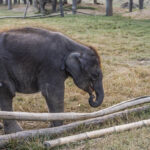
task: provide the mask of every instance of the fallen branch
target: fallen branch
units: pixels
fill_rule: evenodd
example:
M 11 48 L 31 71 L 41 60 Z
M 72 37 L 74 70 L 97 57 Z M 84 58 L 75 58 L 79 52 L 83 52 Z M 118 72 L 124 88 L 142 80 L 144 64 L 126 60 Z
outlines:
M 22 16 L 6 16 L 0 17 L 0 19 L 12 19 L 10 18 L 17 19 L 24 19 L 29 18 L 30 20 L 30 18 L 34 19 L 45 18 L 58 16 L 61 14 L 59 13 L 56 14 L 44 15 L 41 14 L 37 15 L 26 16 L 25 18 Z M 64 14 L 66 14 L 65 12 Z
M 28 9 L 30 3 L 29 0 L 28 1 L 26 5 L 26 8 L 24 13 L 24 17 L 22 18 L 26 18 L 27 13 Z
M 138 98 L 126 101 L 123 102 L 113 106 L 107 108 L 96 112 L 88 113 L 76 113 L 72 112 L 64 113 L 36 113 L 18 112 L 12 112 L 0 111 L 0 118 L 3 119 L 10 119 L 21 120 L 38 121 L 44 121 L 61 120 L 77 120 L 93 118 L 97 117 L 102 116 L 116 112 L 127 108 L 141 104 L 147 103 L 150 102 L 150 97 L 142 97 Z
M 9 141 L 14 140 L 18 140 L 36 137 L 39 136 L 53 136 L 59 134 L 65 133 L 66 132 L 74 130 L 72 129 L 77 129 L 79 126 L 84 125 L 86 127 L 88 127 L 90 125 L 94 125 L 101 124 L 111 119 L 117 118 L 118 117 L 122 117 L 120 118 L 127 116 L 129 114 L 136 112 L 140 112 L 148 110 L 150 110 L 150 105 L 146 106 L 145 106 L 132 109 L 123 111 L 101 117 L 96 118 L 92 119 L 84 120 L 85 121 L 80 121 L 72 123 L 58 127 L 50 128 L 41 129 L 33 130 L 23 131 L 11 134 L 3 135 L 0 136 L 0 147 L 3 147 L 9 143 Z
M 140 121 L 127 124 L 116 126 L 104 129 L 92 131 L 91 132 L 87 132 L 76 135 L 65 137 L 60 138 L 53 140 L 49 141 L 45 141 L 44 144 L 44 145 L 46 148 L 50 148 L 61 145 L 71 143 L 69 142 L 74 142 L 82 140 L 89 139 L 97 138 L 104 135 L 110 134 L 116 132 L 120 132 L 125 131 L 131 129 L 133 129 L 145 126 L 150 126 L 150 119 L 146 120 L 144 120 Z
M 3 16 L 1 17 L 0 18 L 1 19 L 9 19 L 13 18 L 17 19 L 21 18 L 19 19 L 24 19 L 24 17 L 22 16 Z M 39 17 L 44 15 L 38 14 L 40 15 L 36 15 L 28 16 L 26 18 Z

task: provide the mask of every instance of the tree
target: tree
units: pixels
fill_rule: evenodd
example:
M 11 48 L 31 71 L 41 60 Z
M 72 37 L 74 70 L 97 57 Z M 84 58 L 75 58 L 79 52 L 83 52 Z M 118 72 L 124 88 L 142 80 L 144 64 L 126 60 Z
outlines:
M 31 0 L 29 0 L 31 6 L 33 3 L 33 1 Z
M 75 14 L 76 14 L 77 1 L 78 0 L 72 0 L 72 13 Z
M 60 9 L 61 17 L 64 17 L 63 5 L 63 1 L 61 0 L 59 0 Z
M 113 0 L 106 0 L 106 16 L 112 16 L 113 14 L 113 5 L 112 7 Z
M 77 0 L 77 2 L 79 5 L 82 1 L 83 0 Z
M 5 0 L 5 5 L 8 5 L 8 0 Z
M 8 0 L 8 8 L 9 10 L 12 9 L 12 0 Z
M 52 11 L 55 12 L 57 11 L 57 0 L 52 0 Z
M 24 4 L 27 4 L 27 2 L 28 1 L 24 0 Z
M 3 4 L 3 0 L 0 0 L 0 4 Z
M 17 0 L 14 0 L 14 4 L 17 4 Z
M 133 4 L 133 0 L 130 0 L 129 3 L 129 12 L 132 12 Z
M 63 3 L 63 4 L 67 4 L 68 3 L 67 0 L 64 0 Z
M 144 0 L 139 0 L 139 9 L 143 9 L 143 6 Z

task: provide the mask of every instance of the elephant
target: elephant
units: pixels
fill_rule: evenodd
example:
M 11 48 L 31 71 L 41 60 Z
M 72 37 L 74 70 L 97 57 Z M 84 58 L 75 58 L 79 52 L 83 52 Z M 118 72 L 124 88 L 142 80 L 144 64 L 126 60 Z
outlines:
M 80 43 L 61 33 L 60 32 L 52 31 L 46 29 L 31 27 L 23 27 L 25 28 L 13 29 L 6 31 L 0 32 L 0 107 L 2 111 L 13 111 L 12 104 L 13 100 L 12 100 L 16 93 L 16 92 L 28 94 L 39 92 L 41 92 L 45 99 L 48 106 L 49 112 L 55 113 L 56 112 L 64 112 L 64 83 L 66 79 L 70 76 L 73 80 L 76 86 L 86 92 L 89 96 L 89 104 L 93 107 L 97 107 L 101 105 L 104 99 L 103 78 L 101 65 L 101 61 L 96 51 L 93 47 Z M 3 119 L 4 130 L 5 134 L 17 132 L 23 130 L 16 120 L 7 120 Z M 63 124 L 64 121 L 56 120 L 52 122 L 52 126 L 59 126 Z
M 52 12 L 56 12 L 57 4 L 57 0 L 34 0 L 35 7 L 39 10 L 38 11 L 44 14 L 46 13 L 46 11 L 45 7 L 47 3 L 51 3 L 52 5 Z

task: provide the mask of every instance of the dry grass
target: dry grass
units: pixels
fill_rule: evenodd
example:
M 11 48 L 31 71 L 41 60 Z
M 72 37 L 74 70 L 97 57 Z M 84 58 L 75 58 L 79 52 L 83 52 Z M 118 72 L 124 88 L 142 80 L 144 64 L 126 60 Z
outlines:
M 96 109 L 90 107 L 87 100 L 88 96 L 86 93 L 76 87 L 70 78 L 66 81 L 65 100 L 65 111 L 68 112 L 74 111 L 75 112 L 92 112 L 109 106 L 130 98 L 146 95 L 150 95 L 150 41 L 149 43 L 150 35 L 150 20 L 134 20 L 117 16 L 112 17 L 96 16 L 73 16 L 69 15 L 64 18 L 56 17 L 57 18 L 39 19 L 34 20 L 28 19 L 23 20 L 19 19 L 10 19 L 0 20 L 0 31 L 27 26 L 32 26 L 41 27 L 49 29 L 53 28 L 64 33 L 73 38 L 84 43 L 90 44 L 98 49 L 98 52 L 102 59 L 102 64 L 104 76 L 104 80 L 105 98 L 102 106 Z M 134 150 L 149 149 L 149 145 L 148 142 L 150 137 L 146 134 L 149 132 L 149 128 L 144 128 L 119 134 L 115 134 L 98 139 L 89 141 L 80 142 L 74 145 L 68 145 L 64 147 L 56 148 L 57 149 L 81 149 L 124 150 Z M 43 97 L 42 97 L 40 93 L 31 95 L 18 94 L 14 99 L 14 110 L 18 111 L 37 112 L 47 112 L 48 110 Z M 26 129 L 40 128 L 49 126 L 47 122 L 21 122 L 22 126 Z M 22 146 L 18 145 L 15 149 L 32 149 L 42 149 L 40 141 L 36 141 Z M 128 119 L 116 121 L 119 123 L 141 119 L 145 114 L 140 118 L 137 116 Z M 110 126 L 117 122 L 111 122 L 101 127 Z M 2 10 L 1 15 L 8 12 Z
M 148 9 L 144 10 L 141 10 L 130 13 L 127 13 L 122 16 L 124 16 L 129 17 L 135 19 L 150 19 L 150 10 Z

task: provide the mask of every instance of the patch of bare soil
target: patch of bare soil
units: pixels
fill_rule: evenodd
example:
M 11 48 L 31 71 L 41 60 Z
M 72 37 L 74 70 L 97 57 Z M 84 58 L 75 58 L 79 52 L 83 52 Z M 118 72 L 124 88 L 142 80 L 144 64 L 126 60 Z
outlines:
M 123 16 L 128 17 L 135 19 L 150 19 L 150 9 L 142 9 L 144 10 L 139 10 L 134 12 L 128 13 L 123 14 Z
M 150 59 L 148 60 L 141 60 L 137 61 L 138 66 L 139 65 L 150 66 Z
M 26 5 L 23 5 L 15 7 L 12 9 L 13 12 L 22 13 L 25 11 L 26 7 Z M 37 11 L 34 7 L 30 6 L 29 5 L 28 12 L 36 12 Z
M 106 7 L 104 3 L 102 3 L 99 5 L 87 3 L 85 4 L 86 3 L 82 3 L 78 5 L 79 7 L 79 9 L 77 9 L 77 12 L 87 13 L 93 15 L 105 15 L 106 13 L 106 8 L 104 7 Z M 127 9 L 125 9 L 118 7 L 114 7 L 113 10 L 115 14 L 126 13 L 127 11 Z M 87 7 L 88 8 L 89 6 L 89 9 L 80 9 L 83 7 Z M 92 8 L 94 9 L 90 9 L 90 7 Z

